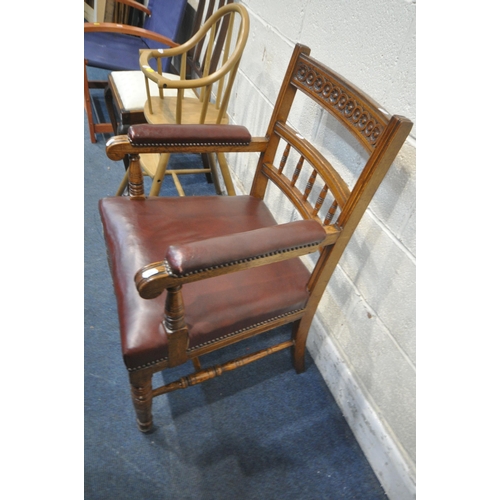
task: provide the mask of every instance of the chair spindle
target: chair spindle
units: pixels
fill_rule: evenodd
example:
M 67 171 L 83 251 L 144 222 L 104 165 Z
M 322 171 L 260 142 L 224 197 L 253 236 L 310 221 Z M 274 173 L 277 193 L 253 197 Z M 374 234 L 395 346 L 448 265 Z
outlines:
M 305 157 L 301 156 L 297 164 L 294 172 L 292 177 L 291 184 L 293 186 L 295 186 L 296 182 L 297 181 L 303 166 L 304 158 Z
M 284 151 L 281 159 L 279 168 L 278 172 L 281 174 L 282 173 L 287 161 L 289 155 L 290 149 L 291 146 L 288 142 Z

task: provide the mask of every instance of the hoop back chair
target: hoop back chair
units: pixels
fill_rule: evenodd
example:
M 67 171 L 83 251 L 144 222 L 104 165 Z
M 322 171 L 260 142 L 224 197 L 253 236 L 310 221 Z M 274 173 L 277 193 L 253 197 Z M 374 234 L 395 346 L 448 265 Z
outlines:
M 140 69 L 128 71 L 112 71 L 108 78 L 109 90 L 106 94 L 106 103 L 112 123 L 114 135 L 121 135 L 126 134 L 130 125 L 142 123 L 147 123 L 144 113 L 144 105 L 147 99 L 146 88 L 144 81 L 144 75 Z M 233 0 L 199 0 L 188 39 L 192 38 L 200 28 L 210 17 L 216 9 L 233 2 Z M 187 78 L 201 75 L 200 71 L 203 65 L 202 59 L 204 42 L 206 37 L 204 37 L 187 53 Z M 211 59 L 213 64 L 217 65 L 222 49 L 221 43 L 215 49 Z M 178 79 L 178 71 L 171 71 L 164 74 L 167 78 Z M 221 36 L 225 38 L 228 24 L 227 22 L 220 26 Z M 164 89 L 164 94 L 176 96 L 176 89 Z M 157 88 L 150 87 L 150 91 L 154 92 L 154 95 L 159 95 Z M 196 96 L 195 91 L 185 91 L 192 97 Z
M 249 31 L 249 17 L 245 6 L 231 2 L 215 11 L 190 39 L 178 47 L 162 50 L 145 50 L 141 51 L 139 60 L 145 84 L 146 100 L 143 108 L 146 121 L 152 124 L 227 124 L 229 120 L 227 108 L 240 61 L 247 42 Z M 149 196 L 157 196 L 166 173 L 172 176 L 178 192 L 182 196 L 184 192 L 178 174 L 210 173 L 216 185 L 217 192 L 222 192 L 218 183 L 217 167 L 218 163 L 228 195 L 235 195 L 234 186 L 224 154 L 220 153 L 202 155 L 205 164 L 201 169 L 173 170 L 167 169 L 169 153 L 158 155 L 142 155 L 142 166 L 145 173 L 153 179 Z M 162 59 L 180 57 L 180 75 L 174 79 L 162 71 Z M 120 196 L 125 190 L 128 180 L 128 169 L 116 193 Z M 156 95 L 152 93 L 153 88 L 157 91 Z
M 173 47 L 179 45 L 175 42 L 184 16 L 187 0 L 149 0 L 148 8 L 135 0 L 115 0 L 117 7 L 124 5 L 144 14 L 145 18 L 142 28 L 121 23 L 84 23 L 84 99 L 91 140 L 95 144 L 97 133 L 110 133 L 114 131 L 111 123 L 99 123 L 94 120 L 93 111 L 94 106 L 90 89 L 107 89 L 107 80 L 88 80 L 87 66 L 111 70 L 139 70 L 138 58 L 140 49 Z M 170 59 L 164 59 L 164 71 L 170 70 Z
M 412 123 L 404 117 L 390 115 L 364 93 L 339 75 L 311 57 L 309 48 L 298 44 L 294 50 L 265 137 L 252 137 L 245 127 L 229 125 L 134 125 L 126 135 L 109 140 L 107 155 L 117 161 L 130 154 L 130 197 L 111 197 L 100 200 L 99 206 L 117 300 L 123 358 L 128 371 L 139 430 L 146 431 L 152 429 L 152 400 L 159 395 L 200 383 L 280 350 L 292 348 L 294 369 L 299 373 L 305 369 L 306 338 L 321 296 L 356 227 L 411 129 Z M 139 154 L 155 152 L 260 152 L 250 194 L 238 196 L 168 197 L 145 197 L 139 160 Z M 297 92 L 309 99 L 342 124 L 367 153 L 367 161 L 352 189 L 319 151 L 286 122 Z M 291 339 L 217 366 L 201 368 L 200 356 L 288 323 L 293 325 Z M 300 220 L 280 224 L 272 212 L 266 191 L 272 184 L 291 203 Z M 196 369 L 191 375 L 153 389 L 152 378 L 154 373 L 191 361 Z M 318 254 L 310 271 L 300 257 L 314 253 Z

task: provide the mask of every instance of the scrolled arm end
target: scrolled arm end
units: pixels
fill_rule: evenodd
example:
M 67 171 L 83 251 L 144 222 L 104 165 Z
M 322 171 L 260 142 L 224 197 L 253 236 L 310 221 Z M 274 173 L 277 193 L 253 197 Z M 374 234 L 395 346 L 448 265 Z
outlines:
M 167 262 L 156 262 L 145 266 L 138 271 L 135 276 L 135 280 L 136 288 L 142 298 L 151 299 L 158 297 L 169 285 L 169 279 L 173 276 Z

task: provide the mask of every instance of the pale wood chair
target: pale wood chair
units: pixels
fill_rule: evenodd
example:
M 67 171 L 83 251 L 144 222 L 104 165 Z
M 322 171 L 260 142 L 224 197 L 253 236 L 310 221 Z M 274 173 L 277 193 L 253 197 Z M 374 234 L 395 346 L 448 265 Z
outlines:
M 108 86 L 105 94 L 107 107 L 113 128 L 114 135 L 121 135 L 126 134 L 130 125 L 142 123 L 147 123 L 144 113 L 144 105 L 147 99 L 146 89 L 143 72 L 139 69 L 134 71 L 112 71 L 108 77 Z M 227 4 L 233 3 L 233 0 L 199 0 L 187 39 L 191 39 L 217 9 Z M 205 37 L 199 40 L 197 44 L 188 51 L 187 59 L 188 78 L 200 77 L 203 64 L 203 52 Z M 174 61 L 170 67 L 170 71 L 162 74 L 171 79 L 179 79 L 178 72 Z M 219 44 L 215 49 L 212 55 L 212 64 L 218 64 L 223 45 Z M 225 38 L 228 24 L 224 23 L 220 28 L 220 37 Z M 164 89 L 164 95 L 177 95 L 177 89 Z M 196 97 L 194 90 L 190 89 L 185 91 L 185 97 Z M 150 90 L 155 96 L 159 95 L 158 88 L 150 86 Z M 190 21 L 190 10 L 186 12 L 185 23 L 189 25 Z M 139 67 L 139 54 L 137 50 L 137 67 Z
M 227 109 L 238 67 L 248 38 L 249 28 L 249 18 L 246 8 L 240 4 L 229 3 L 214 12 L 187 42 L 175 48 L 162 50 L 147 50 L 141 51 L 139 60 L 145 84 L 146 98 L 143 109 L 145 118 L 150 124 L 227 124 L 229 120 Z M 177 170 L 167 169 L 170 154 L 164 153 L 159 155 L 142 155 L 141 163 L 144 173 L 153 179 L 149 196 L 155 196 L 159 194 L 165 174 L 171 175 L 179 194 L 185 195 L 178 175 L 198 173 L 210 174 L 215 183 L 217 192 L 222 192 L 218 182 L 218 165 L 228 195 L 235 195 L 234 186 L 224 154 L 220 153 L 203 155 L 204 165 L 199 169 Z M 162 62 L 163 58 L 180 58 L 180 75 L 175 77 L 162 71 Z M 128 169 L 116 193 L 120 195 L 124 193 L 128 182 Z M 116 99 L 120 101 L 119 92 L 115 92 Z
M 283 349 L 292 349 L 294 367 L 300 374 L 305 368 L 306 338 L 320 299 L 356 227 L 410 131 L 413 123 L 401 116 L 391 115 L 372 99 L 341 76 L 312 58 L 308 47 L 297 45 L 293 53 L 265 137 L 252 137 L 246 128 L 232 125 L 137 125 L 130 127 L 128 135 L 112 138 L 107 147 L 107 155 L 116 162 L 130 155 L 130 196 L 103 198 L 99 206 L 117 300 L 123 359 L 128 371 L 139 430 L 152 430 L 152 402 L 154 397 L 202 382 Z M 260 152 L 250 194 L 237 196 L 169 197 L 145 197 L 139 155 L 154 153 L 183 153 Z M 335 135 L 335 140 L 355 140 L 366 153 L 366 162 L 355 182 L 346 182 L 320 151 L 287 123 L 291 107 L 299 97 L 302 104 L 307 99 L 345 127 L 346 133 Z M 288 340 L 217 366 L 202 368 L 199 357 L 288 323 L 293 324 L 292 337 Z M 192 374 L 155 388 L 151 385 L 153 374 L 191 361 L 196 369 Z M 272 209 L 279 195 L 279 206 L 287 201 L 295 211 L 298 221 L 279 223 Z M 317 255 L 307 267 L 300 257 L 313 253 Z M 360 170 L 356 159 L 351 174 Z

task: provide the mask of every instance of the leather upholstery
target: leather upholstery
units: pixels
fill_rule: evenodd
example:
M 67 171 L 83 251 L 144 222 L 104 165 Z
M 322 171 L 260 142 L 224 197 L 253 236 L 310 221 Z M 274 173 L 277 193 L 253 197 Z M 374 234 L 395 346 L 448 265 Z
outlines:
M 245 127 L 236 125 L 210 124 L 181 124 L 183 125 L 171 124 L 154 125 L 148 124 L 138 124 L 130 127 L 128 131 L 128 135 L 133 145 L 199 144 L 249 144 L 251 140 L 251 134 Z
M 166 259 L 172 272 L 177 276 L 189 275 L 201 270 L 213 268 L 244 261 L 254 260 L 271 254 L 284 253 L 291 250 L 321 243 L 326 234 L 322 225 L 314 220 L 303 220 L 277 226 L 264 228 L 233 234 L 229 236 L 221 236 L 205 240 L 179 245 L 170 246 L 167 251 Z
M 166 359 L 168 338 L 162 325 L 165 293 L 156 299 L 148 300 L 142 299 L 135 288 L 134 275 L 143 265 L 163 260 L 170 244 L 186 245 L 194 241 L 273 226 L 277 223 L 263 201 L 250 196 L 224 197 L 209 196 L 205 197 L 154 197 L 143 200 L 131 199 L 127 197 L 105 198 L 99 204 L 117 299 L 124 361 L 128 369 L 132 370 Z M 183 296 L 186 312 L 186 321 L 189 331 L 189 348 L 193 348 L 227 336 L 261 322 L 302 309 L 308 298 L 307 283 L 310 273 L 298 258 L 183 285 Z M 321 237 L 320 232 L 311 226 L 312 238 Z

